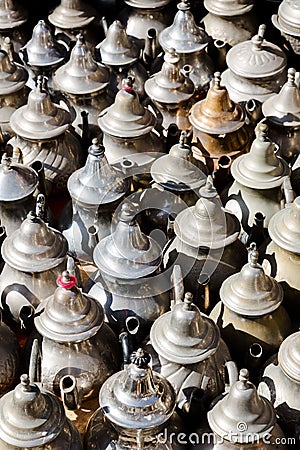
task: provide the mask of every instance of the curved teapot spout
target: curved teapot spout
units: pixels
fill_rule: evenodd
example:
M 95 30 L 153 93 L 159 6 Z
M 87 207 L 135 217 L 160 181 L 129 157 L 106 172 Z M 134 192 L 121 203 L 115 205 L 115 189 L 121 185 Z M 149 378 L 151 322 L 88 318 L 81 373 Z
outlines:
M 40 369 L 41 355 L 38 339 L 34 339 L 32 346 L 30 357 L 29 368 L 28 374 L 31 381 L 32 382 L 40 382 L 41 380 L 41 373 Z
M 157 30 L 154 28 L 149 28 L 146 36 L 145 43 L 143 51 L 143 60 L 146 65 L 149 66 L 152 64 L 158 54 L 159 49 L 158 45 L 157 36 Z
M 80 408 L 80 402 L 81 404 L 79 392 L 77 385 L 76 378 L 72 375 L 65 375 L 67 376 L 63 376 L 60 380 L 60 388 L 61 398 L 66 409 L 71 410 L 75 410 Z
M 251 99 L 246 101 L 245 105 L 245 109 L 247 114 L 248 120 L 254 125 L 259 122 L 262 118 L 262 103 L 255 99 Z
M 239 372 L 236 363 L 233 361 L 227 361 L 224 366 L 227 372 L 228 378 L 228 380 L 225 385 L 225 393 L 229 392 L 230 388 L 234 383 L 238 381 L 239 376 Z
M 182 272 L 180 265 L 174 265 L 174 267 L 171 276 L 171 282 L 173 286 L 173 298 L 171 301 L 171 311 L 175 305 L 182 302 L 184 295 L 184 286 Z
M 199 388 L 194 387 L 196 388 L 191 389 L 189 394 L 186 394 L 185 399 L 185 401 L 182 406 L 182 410 L 187 414 L 190 414 L 193 405 L 197 407 L 197 412 L 202 409 L 204 413 L 205 409 L 205 405 L 207 398 L 206 400 L 205 392 L 207 391 L 207 387 L 210 380 L 210 377 L 204 374 L 201 385 Z
M 15 321 L 20 322 L 22 326 L 22 328 L 26 328 L 26 319 L 30 319 L 34 313 L 34 308 L 33 303 L 39 304 L 39 300 L 35 296 L 27 287 L 19 283 L 13 283 L 5 288 L 3 291 L 1 301 L 3 309 L 9 311 Z M 32 299 L 32 304 L 29 300 L 27 299 Z

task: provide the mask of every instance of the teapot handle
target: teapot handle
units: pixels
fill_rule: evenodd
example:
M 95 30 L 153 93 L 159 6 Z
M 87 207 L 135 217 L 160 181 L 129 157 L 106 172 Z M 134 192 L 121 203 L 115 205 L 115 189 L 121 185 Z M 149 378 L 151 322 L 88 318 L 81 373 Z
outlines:
M 225 381 L 225 393 L 229 392 L 231 386 L 237 381 L 238 381 L 239 374 L 237 366 L 235 362 L 233 361 L 227 361 L 224 366 L 225 370 L 226 371 L 227 371 L 228 376 L 228 380 L 227 384 Z
M 39 347 L 39 343 L 38 339 L 34 339 L 32 346 L 30 357 L 29 370 L 29 379 L 33 382 L 41 382 L 41 352 Z

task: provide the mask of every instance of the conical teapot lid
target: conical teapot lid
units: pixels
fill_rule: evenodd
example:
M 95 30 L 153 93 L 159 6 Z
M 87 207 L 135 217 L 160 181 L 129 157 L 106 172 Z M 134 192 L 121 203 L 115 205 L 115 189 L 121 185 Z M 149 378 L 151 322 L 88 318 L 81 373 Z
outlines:
M 268 230 L 270 236 L 273 241 L 280 247 L 288 251 L 293 253 L 300 254 L 300 197 L 297 197 L 292 204 L 287 206 L 286 208 L 279 211 L 271 218 L 269 223 Z
M 286 67 L 287 61 L 286 56 L 282 50 L 277 46 L 265 40 L 264 37 L 266 26 L 261 24 L 257 34 L 250 40 L 239 43 L 230 49 L 226 58 L 227 64 L 231 71 L 240 76 L 248 79 L 252 79 L 274 77 Z
M 125 177 L 109 164 L 105 156 L 105 150 L 103 146 L 99 144 L 98 140 L 95 138 L 88 150 L 89 154 L 86 163 L 84 167 L 77 170 L 68 178 L 68 189 L 72 198 L 85 204 L 98 206 L 98 205 L 111 203 L 124 196 L 127 190 L 127 184 L 124 180 Z
M 98 123 L 103 132 L 116 137 L 131 138 L 142 136 L 147 134 L 152 130 L 156 123 L 156 119 L 152 113 L 140 103 L 138 95 L 133 89 L 133 79 L 129 77 L 123 81 L 121 90 L 116 95 L 114 104 L 110 106 L 100 113 L 98 120 Z
M 231 168 L 231 172 L 235 180 L 236 180 L 243 185 L 253 189 L 270 189 L 281 185 L 286 177 L 290 175 L 290 170 L 288 164 L 281 158 L 275 154 L 275 144 L 271 142 L 267 135 L 268 133 L 268 125 L 262 122 L 256 126 L 256 138 L 253 142 L 249 153 L 238 157 L 237 159 L 233 161 Z
M 89 5 L 85 2 L 81 0 L 61 0 L 60 5 L 56 7 L 53 11 L 48 17 L 49 21 L 55 26 L 62 29 L 80 29 L 87 26 L 94 21 L 97 14 L 95 10 Z
M 152 238 L 142 233 L 138 224 L 134 217 L 136 212 L 129 203 L 123 203 L 119 215 L 119 221 L 116 226 L 115 230 L 111 235 L 104 238 L 98 243 L 94 251 L 93 258 L 95 263 L 101 272 L 118 278 L 129 279 L 142 278 L 156 271 L 160 265 L 162 257 L 162 250 L 158 243 Z
M 201 188 L 199 194 L 203 196 L 197 201 L 196 205 L 185 209 L 178 214 L 175 220 L 174 230 L 177 237 L 183 242 L 195 248 L 203 247 L 213 249 L 222 248 L 232 243 L 238 238 L 240 231 L 240 224 L 237 218 L 232 214 L 226 211 L 222 208 L 222 204 L 219 198 L 212 197 L 210 188 Z M 211 184 L 211 179 L 209 178 L 207 183 Z M 208 194 L 206 197 L 206 191 Z
M 107 379 L 100 390 L 99 399 L 100 407 L 108 420 L 119 427 L 130 429 L 150 429 L 162 425 L 172 416 L 176 403 L 176 395 L 172 386 L 169 381 L 157 373 L 152 371 L 149 366 L 150 358 L 149 354 L 139 349 L 131 355 L 131 364 L 124 370 L 113 375 Z
M 141 51 L 134 37 L 127 35 L 126 31 L 119 20 L 115 20 L 110 26 L 107 31 L 106 38 L 98 45 L 100 52 L 101 56 L 101 60 L 105 65 L 112 66 L 120 66 L 129 65 L 135 62 L 139 57 Z
M 60 90 L 67 93 L 80 95 L 92 93 L 103 90 L 109 84 L 109 72 L 105 67 L 93 60 L 91 52 L 86 45 L 82 33 L 77 36 L 77 41 L 71 53 L 70 60 L 64 65 L 57 70 L 53 77 L 53 81 Z
M 62 108 L 52 103 L 50 96 L 45 84 L 45 78 L 39 76 L 37 80 L 37 87 L 29 93 L 27 104 L 17 109 L 12 115 L 10 121 L 10 126 L 16 134 L 25 138 L 36 140 L 39 139 L 50 139 L 60 135 L 66 131 L 70 125 L 71 121 L 70 113 Z
M 243 109 L 240 104 L 235 103 L 230 99 L 226 87 L 220 85 L 221 81 L 221 74 L 217 71 L 214 75 L 214 81 L 212 86 L 209 90 L 205 99 L 198 102 L 191 108 L 189 119 L 194 128 L 203 132 L 213 134 L 222 134 L 234 132 L 243 126 L 245 122 L 245 114 Z
M 25 61 L 28 65 L 38 67 L 44 67 L 56 65 L 60 63 L 65 59 L 66 55 L 66 48 L 62 45 L 58 43 L 52 35 L 50 27 L 46 24 L 44 20 L 39 20 L 38 24 L 34 27 L 32 37 L 27 43 L 21 50 Z
M 178 11 L 176 14 L 172 25 L 162 30 L 159 36 L 159 43 L 164 50 L 171 48 L 174 48 L 177 53 L 191 53 L 199 51 L 205 48 L 209 42 L 209 38 L 205 30 L 196 25 L 194 17 L 190 10 L 190 4 L 187 0 L 183 0 L 177 5 Z
M 161 356 L 172 362 L 185 365 L 197 363 L 206 359 L 216 352 L 220 341 L 220 334 L 217 325 L 210 319 L 201 313 L 198 307 L 192 303 L 193 297 L 191 293 L 186 293 L 183 301 L 176 304 L 171 311 L 164 314 L 155 320 L 150 331 L 150 336 L 151 344 L 156 352 Z
M 256 387 L 249 381 L 249 374 L 247 369 L 241 369 L 239 376 L 239 380 L 232 385 L 228 394 L 215 405 L 208 413 L 208 421 L 211 429 L 219 436 L 230 442 L 245 444 L 256 444 L 258 440 L 262 438 L 272 431 L 276 423 L 276 418 L 275 411 L 270 401 L 263 397 L 258 395 Z M 251 439 L 255 439 L 254 443 Z
M 90 338 L 96 334 L 101 327 L 104 321 L 104 314 L 103 309 L 99 302 L 92 298 L 82 293 L 76 286 L 77 282 L 76 278 L 67 271 L 64 271 L 57 281 L 58 286 L 53 295 L 42 302 L 37 308 L 34 321 L 37 331 L 43 336 L 58 342 L 79 342 Z
M 8 265 L 18 270 L 25 272 L 41 272 L 52 269 L 60 264 L 64 261 L 68 249 L 68 245 L 66 240 L 62 234 L 56 230 L 47 226 L 43 220 L 37 217 L 35 213 L 31 211 L 21 225 L 19 229 L 14 232 L 8 237 L 4 241 L 1 249 L 3 258 Z
M 9 158 L 6 153 L 2 157 L 0 168 L 0 201 L 11 202 L 23 199 L 32 194 L 36 189 L 39 182 L 37 173 L 31 168 L 24 165 L 12 162 L 12 158 Z
M 186 131 L 182 131 L 181 134 L 179 144 L 175 144 L 170 150 L 168 155 L 165 155 L 155 160 L 151 167 L 151 175 L 154 181 L 170 189 L 179 191 L 194 190 L 199 189 L 205 182 L 206 177 L 200 169 L 195 165 L 191 148 L 190 147 L 187 142 L 187 135 Z
M 22 88 L 26 83 L 28 78 L 28 74 L 25 68 L 22 67 L 22 66 L 11 61 L 8 55 L 4 50 L 0 50 L 0 95 L 7 95 L 16 92 Z
M 300 91 L 295 81 L 296 70 L 291 67 L 288 71 L 288 80 L 281 89 L 279 93 L 272 96 L 263 103 L 262 107 L 262 111 L 265 117 L 272 122 L 283 126 L 296 127 L 300 126 Z
M 57 397 L 49 392 L 42 390 L 35 384 L 29 381 L 28 375 L 22 375 L 20 384 L 13 390 L 3 396 L 0 400 L 0 439 L 14 448 L 35 448 L 45 446 L 56 438 L 63 430 L 65 423 L 65 416 L 62 404 Z
M 228 17 L 246 14 L 248 12 L 253 8 L 254 4 L 254 0 L 204 0 L 204 6 L 209 12 L 218 16 Z
M 178 104 L 189 100 L 193 96 L 195 88 L 193 82 L 186 76 L 181 73 L 181 68 L 179 62 L 179 57 L 175 52 L 173 48 L 172 50 L 165 52 L 164 61 L 161 71 L 155 74 L 145 82 L 145 90 L 147 94 L 152 100 L 165 104 Z
M 279 349 L 278 356 L 278 361 L 281 368 L 287 376 L 298 383 L 300 382 L 300 331 L 299 331 L 287 337 L 282 343 Z
M 271 19 L 274 26 L 281 31 L 288 34 L 296 37 L 300 36 L 300 11 L 299 2 L 296 0 L 283 0 L 280 4 L 278 10 L 278 14 L 272 15 Z
M 280 305 L 283 299 L 283 290 L 279 283 L 273 278 L 265 274 L 262 266 L 258 264 L 258 259 L 259 255 L 255 243 L 252 243 L 248 250 L 248 263 L 242 268 L 240 272 L 229 277 L 223 282 L 220 291 L 220 297 L 223 303 L 232 311 L 236 313 L 247 317 L 251 316 L 255 317 L 269 314 L 277 309 Z
M 18 27 L 27 21 L 28 15 L 24 8 L 19 5 L 13 0 L 0 0 L 0 30 L 7 30 Z

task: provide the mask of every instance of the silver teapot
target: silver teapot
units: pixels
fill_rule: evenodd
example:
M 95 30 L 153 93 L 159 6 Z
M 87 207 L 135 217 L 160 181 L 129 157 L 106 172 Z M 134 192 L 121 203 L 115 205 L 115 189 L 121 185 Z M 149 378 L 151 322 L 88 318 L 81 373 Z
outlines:
M 107 450 L 113 447 L 117 450 L 124 450 L 128 448 L 156 450 L 177 450 L 187 448 L 178 442 L 175 436 L 184 430 L 183 424 L 175 412 L 176 395 L 172 386 L 164 377 L 153 371 L 149 368 L 150 356 L 140 348 L 131 357 L 131 363 L 124 370 L 113 375 L 104 383 L 100 391 L 99 398 L 100 407 L 90 419 L 85 438 L 85 447 L 100 450 Z M 174 439 L 172 443 L 168 442 L 173 434 Z
M 15 385 L 17 376 L 19 372 L 20 364 L 20 350 L 17 338 L 15 334 L 11 330 L 2 320 L 2 313 L 0 313 L 0 356 L 1 363 L 0 374 L 0 397 L 8 391 Z
M 118 221 L 112 234 L 101 240 L 97 245 L 94 251 L 93 258 L 98 270 L 93 274 L 85 287 L 86 291 L 101 303 L 105 311 L 106 319 L 110 325 L 120 331 L 125 328 L 128 318 L 135 317 L 141 327 L 141 334 L 146 333 L 156 318 L 169 309 L 169 302 L 168 281 L 161 272 L 162 249 L 154 239 L 142 233 L 135 217 L 136 211 L 128 202 L 123 202 L 118 212 Z
M 113 103 L 113 95 L 107 89 L 110 77 L 109 70 L 94 60 L 90 51 L 85 43 L 83 35 L 79 34 L 75 45 L 71 52 L 70 59 L 66 64 L 57 69 L 53 77 L 54 86 L 58 88 L 66 97 L 72 107 L 75 109 L 76 115 L 73 125 L 78 133 L 82 137 L 90 139 L 98 136 L 100 132 L 97 121 L 99 113 L 104 109 Z M 86 114 L 88 125 L 83 122 Z M 84 129 L 88 126 L 88 130 Z
M 0 277 L 1 307 L 16 321 L 24 322 L 32 316 L 35 307 L 45 298 L 52 294 L 56 287 L 56 279 L 61 272 L 65 269 L 67 262 L 67 252 L 68 248 L 67 241 L 61 233 L 47 226 L 45 222 L 41 219 L 32 210 L 18 229 L 5 239 L 2 245 L 2 254 L 5 264 Z
M 15 450 L 29 448 L 33 450 L 60 450 L 63 448 L 67 448 L 71 450 L 82 450 L 82 445 L 79 434 L 73 425 L 66 419 L 62 404 L 58 398 L 49 392 L 39 388 L 37 384 L 30 382 L 28 375 L 24 374 L 21 377 L 21 381 L 14 390 L 4 395 L 0 400 L 0 450 Z
M 248 250 L 248 263 L 242 268 L 240 272 L 229 277 L 223 282 L 220 291 L 221 302 L 215 306 L 210 316 L 220 328 L 222 336 L 228 346 L 235 361 L 240 361 L 242 365 L 247 364 L 254 350 L 258 351 L 259 345 L 261 349 L 260 361 L 265 360 L 277 351 L 284 338 L 291 332 L 292 325 L 289 317 L 281 303 L 283 299 L 283 289 L 275 279 L 265 274 L 263 268 L 258 262 L 259 255 L 255 244 L 251 243 Z
M 299 3 L 294 0 L 283 0 L 279 5 L 277 14 L 272 15 L 271 19 L 273 24 L 281 33 L 284 39 L 285 39 L 296 55 L 300 55 L 300 12 Z
M 172 25 L 161 32 L 159 36 L 159 42 L 164 51 L 174 48 L 180 59 L 179 64 L 181 69 L 188 65 L 192 66 L 189 75 L 194 84 L 198 94 L 208 89 L 211 76 L 214 70 L 214 66 L 213 62 L 206 52 L 207 47 L 209 43 L 209 38 L 207 34 L 203 29 L 196 25 L 194 17 L 190 10 L 190 4 L 187 0 L 183 0 L 177 5 L 178 11 L 176 14 Z
M 70 209 L 69 204 L 65 209 L 62 214 L 60 221 L 60 228 L 68 241 L 69 247 L 69 251 L 77 258 L 82 261 L 89 262 L 93 262 L 92 258 L 94 249 L 99 241 L 110 234 L 111 230 L 111 221 L 114 210 L 118 203 L 122 201 L 128 189 L 128 185 L 122 172 L 117 172 L 115 168 L 108 164 L 105 154 L 105 150 L 95 137 L 88 151 L 89 154 L 86 163 L 84 167 L 74 172 L 70 177 L 68 181 L 68 188 L 72 201 L 72 209 L 71 214 L 67 214 Z
M 20 148 L 22 152 L 24 164 L 29 165 L 36 161 L 43 163 L 45 170 L 46 193 L 55 192 L 60 192 L 65 190 L 69 175 L 80 166 L 82 155 L 81 143 L 71 127 L 71 117 L 69 112 L 55 104 L 51 101 L 49 93 L 47 89 L 45 78 L 39 76 L 37 82 L 37 86 L 29 95 L 27 104 L 17 109 L 12 115 L 10 121 L 10 126 L 16 135 L 8 142 L 11 146 Z
M 23 26 L 28 20 L 28 13 L 23 7 L 13 0 L 0 0 L 0 45 L 2 46 L 3 42 L 6 37 L 9 37 L 13 43 L 17 52 L 26 42 L 27 34 Z

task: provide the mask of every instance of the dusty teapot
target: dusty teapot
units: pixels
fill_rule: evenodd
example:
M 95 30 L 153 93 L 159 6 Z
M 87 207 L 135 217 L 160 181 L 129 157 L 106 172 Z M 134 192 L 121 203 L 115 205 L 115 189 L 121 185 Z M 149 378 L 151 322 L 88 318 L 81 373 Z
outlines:
M 0 312 L 0 359 L 1 363 L 0 372 L 0 397 L 8 391 L 15 385 L 17 376 L 19 372 L 20 362 L 20 351 L 18 341 L 16 336 L 6 324 L 2 320 L 2 312 Z
M 239 273 L 233 275 L 224 280 L 220 290 L 221 302 L 215 306 L 210 316 L 220 328 L 222 336 L 229 348 L 234 360 L 245 366 L 250 360 L 254 349 L 261 348 L 260 364 L 276 352 L 283 340 L 291 331 L 291 321 L 284 308 L 281 304 L 283 299 L 283 289 L 276 280 L 265 274 L 262 266 L 258 264 L 258 254 L 255 244 L 250 244 L 248 251 L 248 262 Z
M 131 355 L 131 363 L 124 370 L 113 375 L 104 383 L 100 391 L 99 398 L 100 407 L 94 414 L 90 420 L 85 438 L 85 449 L 107 450 L 113 447 L 117 450 L 124 450 L 130 448 L 156 450 L 177 450 L 187 448 L 178 442 L 175 436 L 184 430 L 183 424 L 175 412 L 176 395 L 172 386 L 164 377 L 153 371 L 149 368 L 150 358 L 149 354 L 139 349 Z
M 26 10 L 16 2 L 13 0 L 0 0 L 0 45 L 2 46 L 5 37 L 9 37 L 13 43 L 17 52 L 26 42 L 27 34 L 23 26 L 27 22 L 28 14 Z
M 105 150 L 95 137 L 88 151 L 89 154 L 86 163 L 84 167 L 74 172 L 70 177 L 68 181 L 68 189 L 72 199 L 72 210 L 69 215 L 70 205 L 65 208 L 60 219 L 60 228 L 67 240 L 69 245 L 69 251 L 77 258 L 82 261 L 93 262 L 92 256 L 95 247 L 100 240 L 110 234 L 111 230 L 111 221 L 113 213 L 118 203 L 122 201 L 128 189 L 128 184 L 123 173 L 117 172 L 115 168 L 108 164 L 105 154 Z
M 78 431 L 75 428 L 66 418 L 62 404 L 58 398 L 49 392 L 39 388 L 37 384 L 30 382 L 28 375 L 23 374 L 21 377 L 21 383 L 17 385 L 14 390 L 4 395 L 0 400 L 0 450 L 15 450 L 29 448 L 33 450 L 59 450 L 68 448 L 70 450 L 82 450 L 82 445 Z
M 288 43 L 288 47 L 291 47 L 297 57 L 300 53 L 300 12 L 299 3 L 294 0 L 283 0 L 279 5 L 277 14 L 272 15 L 271 19 L 273 24 L 281 33 L 283 37 Z

